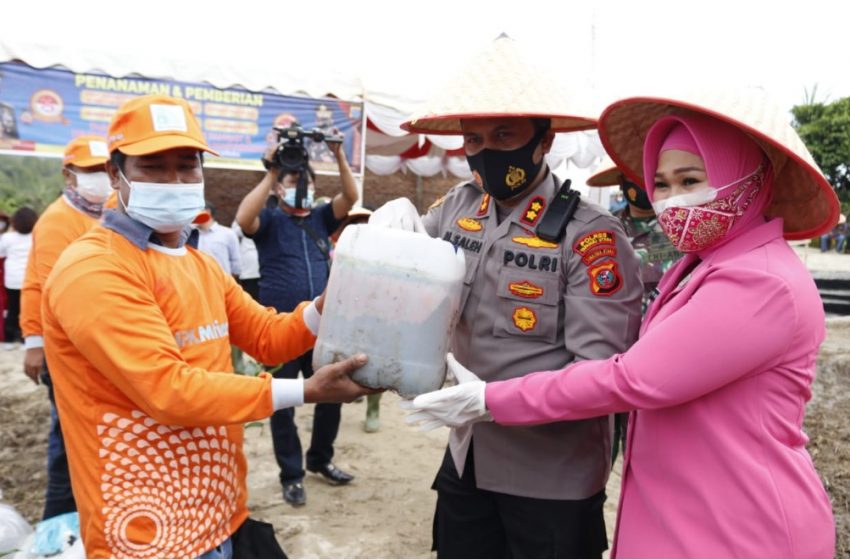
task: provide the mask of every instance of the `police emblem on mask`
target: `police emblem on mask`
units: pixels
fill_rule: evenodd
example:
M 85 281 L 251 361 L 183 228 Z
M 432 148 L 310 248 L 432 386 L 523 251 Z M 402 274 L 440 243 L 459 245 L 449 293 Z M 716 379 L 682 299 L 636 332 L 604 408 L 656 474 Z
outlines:
M 523 185 L 526 181 L 526 174 L 524 169 L 512 166 L 508 166 L 508 172 L 505 178 L 505 183 L 509 188 L 514 189 L 519 187 Z
M 627 197 L 629 201 L 634 202 L 637 198 L 637 192 L 635 188 L 634 187 L 630 187 L 627 191 Z

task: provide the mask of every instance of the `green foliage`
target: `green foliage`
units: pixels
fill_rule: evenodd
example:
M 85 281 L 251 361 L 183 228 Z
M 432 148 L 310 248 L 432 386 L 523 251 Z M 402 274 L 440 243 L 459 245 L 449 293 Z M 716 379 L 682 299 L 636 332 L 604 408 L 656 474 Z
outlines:
M 20 207 L 28 206 L 40 214 L 54 200 L 58 197 L 64 186 L 64 181 L 61 174 L 62 164 L 61 159 L 36 157 L 27 157 L 0 155 L 0 210 L 10 215 Z
M 850 209 L 850 96 L 830 103 L 814 102 L 814 93 L 806 104 L 796 106 L 791 109 L 794 119 L 793 125 L 798 132 L 827 178 L 834 187 L 842 203 L 842 212 L 847 213 Z

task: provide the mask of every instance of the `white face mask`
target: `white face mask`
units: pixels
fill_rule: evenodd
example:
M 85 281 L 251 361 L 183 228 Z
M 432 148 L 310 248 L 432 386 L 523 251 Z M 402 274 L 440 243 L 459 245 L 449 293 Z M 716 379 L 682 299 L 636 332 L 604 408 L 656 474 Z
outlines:
M 700 206 L 712 201 L 716 198 L 718 191 L 707 186 L 687 193 L 672 196 L 662 200 L 655 201 L 651 204 L 657 216 L 665 210 L 672 207 L 689 207 Z
M 76 190 L 79 195 L 86 200 L 94 204 L 103 204 L 109 197 L 112 191 L 111 184 L 107 173 L 102 171 L 87 173 L 70 171 L 75 175 L 77 184 Z
M 119 201 L 130 217 L 146 225 L 159 233 L 171 233 L 182 230 L 185 226 L 190 224 L 205 207 L 204 190 L 204 183 L 151 183 L 135 181 L 130 181 L 121 173 L 121 177 L 131 188 L 129 202 L 125 204 L 119 192 Z

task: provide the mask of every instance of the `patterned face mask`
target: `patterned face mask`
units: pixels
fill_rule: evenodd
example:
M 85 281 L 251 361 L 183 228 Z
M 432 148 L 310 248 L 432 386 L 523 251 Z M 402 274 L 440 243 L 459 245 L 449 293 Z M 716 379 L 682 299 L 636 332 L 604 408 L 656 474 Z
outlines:
M 701 189 L 700 191 L 666 199 L 653 203 L 653 207 L 658 215 L 658 222 L 675 247 L 682 252 L 698 252 L 712 247 L 725 238 L 737 220 L 746 210 L 763 186 L 764 176 L 764 167 L 760 165 L 757 170 L 734 183 L 715 189 Z M 728 194 L 721 197 L 723 191 L 732 191 Z

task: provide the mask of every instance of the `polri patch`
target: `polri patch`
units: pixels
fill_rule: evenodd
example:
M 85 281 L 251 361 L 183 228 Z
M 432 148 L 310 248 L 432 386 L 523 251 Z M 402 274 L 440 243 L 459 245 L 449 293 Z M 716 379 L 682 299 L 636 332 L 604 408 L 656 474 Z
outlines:
M 523 306 L 515 308 L 512 318 L 515 326 L 524 332 L 526 332 L 534 329 L 537 323 L 537 318 L 535 313 L 532 309 Z
M 509 284 L 508 288 L 511 293 L 516 296 L 529 299 L 536 299 L 544 295 L 544 288 L 543 288 L 532 283 L 529 281 L 525 280 L 521 282 L 514 282 Z
M 461 228 L 467 231 L 476 232 L 481 231 L 483 227 L 480 221 L 470 217 L 465 217 L 457 220 L 457 225 Z
M 482 198 L 478 211 L 476 213 L 476 217 L 482 217 L 487 215 L 489 208 L 491 197 L 489 193 L 485 193 Z
M 573 251 L 580 256 L 583 263 L 588 266 L 597 260 L 604 257 L 613 257 L 617 255 L 614 232 L 607 230 L 599 230 L 588 234 L 579 239 L 573 246 Z
M 590 278 L 590 289 L 592 294 L 596 296 L 610 296 L 617 292 L 622 286 L 622 280 L 619 274 L 616 261 L 606 261 L 593 266 L 589 267 L 587 271 Z
M 537 196 L 531 199 L 531 200 L 525 209 L 520 219 L 521 222 L 532 226 L 536 224 L 546 206 L 546 202 L 544 198 L 540 196 Z

